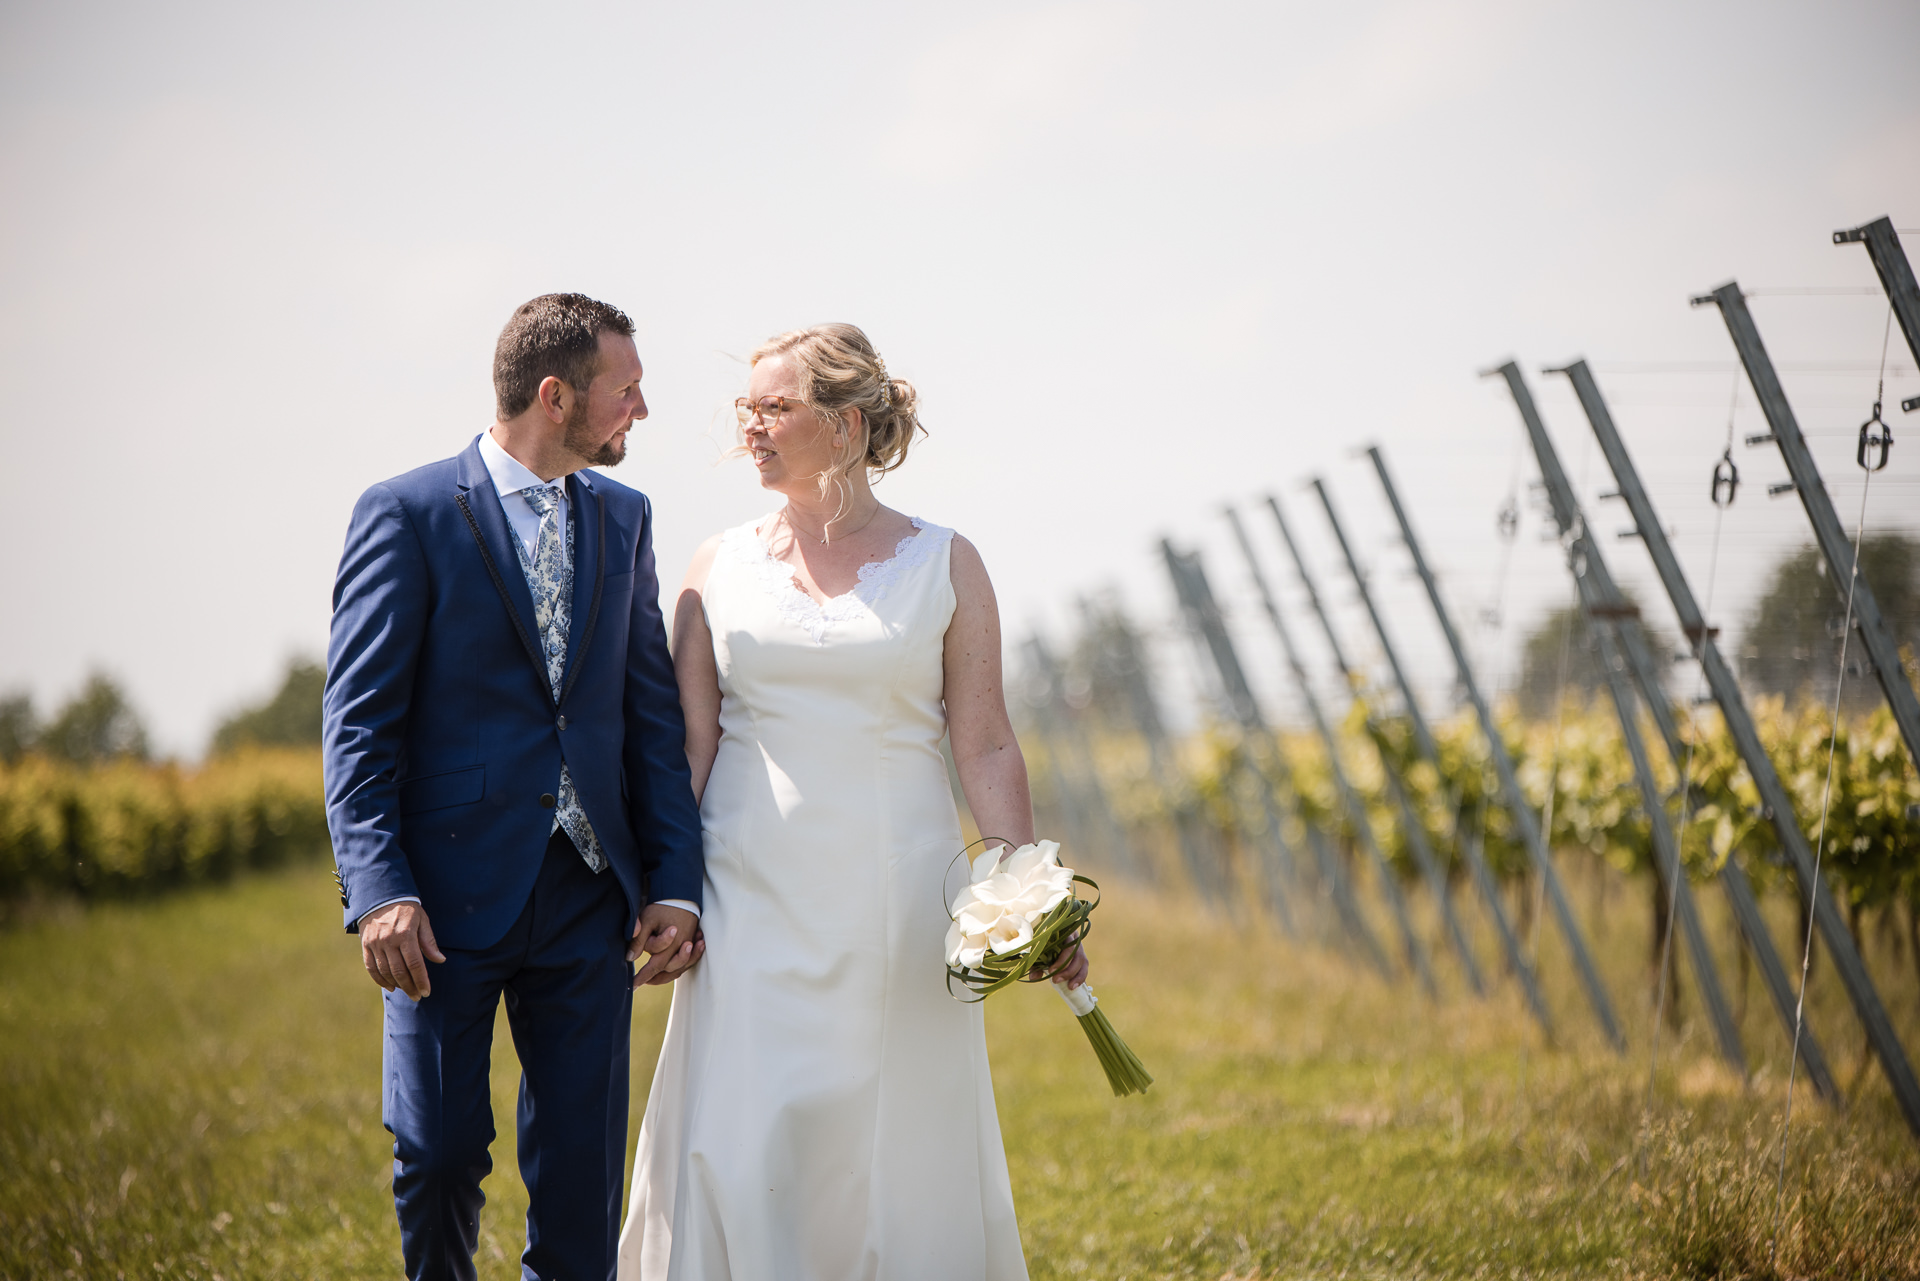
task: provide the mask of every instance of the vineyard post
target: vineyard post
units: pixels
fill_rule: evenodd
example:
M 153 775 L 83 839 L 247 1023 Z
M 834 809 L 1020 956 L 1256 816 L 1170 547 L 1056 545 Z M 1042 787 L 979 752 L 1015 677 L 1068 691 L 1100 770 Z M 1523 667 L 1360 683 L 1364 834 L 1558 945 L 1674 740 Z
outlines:
M 1169 815 L 1185 866 L 1201 893 L 1218 900 L 1224 897 L 1213 869 L 1194 808 L 1182 794 L 1178 763 L 1153 690 L 1146 657 L 1133 630 L 1117 608 L 1109 614 L 1113 626 L 1104 626 L 1092 603 L 1082 598 L 1079 603 L 1086 630 L 1092 635 L 1117 638 L 1120 652 L 1114 656 L 1113 669 L 1126 689 L 1132 718 L 1147 746 L 1153 777 L 1168 805 Z
M 1365 719 L 1365 729 L 1379 761 L 1387 788 L 1395 802 L 1409 847 L 1438 904 L 1450 938 L 1474 994 L 1485 996 L 1485 985 L 1453 903 L 1444 872 L 1434 854 L 1423 822 L 1416 812 L 1402 776 L 1386 750 L 1384 733 L 1371 702 L 1365 698 L 1359 673 L 1352 668 L 1308 568 L 1274 495 L 1265 498 L 1296 570 L 1297 577 L 1322 628 L 1350 699 L 1360 705 Z
M 1160 546 L 1174 584 L 1189 638 L 1210 658 L 1230 713 L 1244 734 L 1233 755 L 1234 768 L 1252 779 L 1261 802 L 1267 837 L 1265 873 L 1276 909 L 1291 936 L 1298 936 L 1291 917 L 1293 898 L 1304 890 L 1299 859 L 1286 838 L 1285 819 L 1289 813 L 1298 820 L 1318 864 L 1320 889 L 1333 899 L 1342 927 L 1365 947 L 1370 959 L 1386 973 L 1384 957 L 1353 909 L 1350 892 L 1315 824 L 1297 807 L 1297 797 L 1282 801 L 1270 777 L 1253 756 L 1251 746 L 1266 741 L 1283 783 L 1291 793 L 1291 779 L 1276 741 L 1266 729 L 1196 558 L 1182 556 L 1164 539 Z M 1315 923 L 1322 942 L 1331 937 L 1323 918 Z
M 1762 744 L 1731 669 L 1717 647 L 1714 634 L 1700 610 L 1587 365 L 1581 360 L 1566 369 L 1673 606 L 1760 798 L 1764 815 L 1772 822 L 1812 908 L 1813 917 L 1911 1131 L 1920 1137 L 1920 1085 L 1827 886 L 1817 873 L 1815 860 L 1786 790 Z
M 1110 855 L 1117 870 L 1128 876 L 1137 875 L 1132 854 L 1124 828 L 1115 815 L 1100 779 L 1097 763 L 1084 726 L 1077 718 L 1058 714 L 1057 709 L 1065 703 L 1065 681 L 1062 667 L 1043 638 L 1036 633 L 1028 639 L 1031 652 L 1049 686 L 1057 724 L 1064 722 L 1064 732 L 1076 757 L 1091 808 L 1097 816 L 1098 827 L 1110 844 Z
M 1490 707 L 1478 687 L 1463 646 L 1440 595 L 1438 583 L 1427 564 L 1377 445 L 1366 449 L 1456 663 L 1458 678 L 1474 707 L 1510 809 L 1573 956 L 1582 985 L 1607 1038 L 1616 1051 L 1625 1052 L 1626 1042 L 1568 899 L 1538 819 L 1520 787 L 1516 771 Z
M 1723 861 L 1717 877 L 1740 932 L 1759 969 L 1774 1008 L 1789 1041 L 1794 1037 L 1796 1001 L 1791 982 L 1756 900 L 1749 878 L 1737 860 L 1730 856 Z M 1636 612 L 1613 618 L 1614 629 L 1624 643 L 1627 668 L 1660 733 L 1677 774 L 1684 774 L 1688 750 L 1680 737 L 1671 704 L 1652 661 L 1643 625 Z M 1839 1104 L 1841 1097 L 1821 1048 L 1810 1029 L 1802 1025 L 1800 1058 L 1817 1093 L 1829 1103 Z M 1595 545 L 1589 540 L 1589 562 L 1607 597 L 1626 605 Z M 1570 375 L 1572 366 L 1543 371 Z
M 1635 691 L 1623 669 L 1622 634 L 1638 612 L 1616 585 L 1592 539 L 1572 485 L 1563 468 L 1518 365 L 1510 360 L 1495 371 L 1504 378 L 1519 410 L 1545 484 L 1551 510 L 1591 633 L 1599 640 L 1601 665 L 1641 794 L 1661 888 L 1670 896 L 1722 1056 L 1744 1077 L 1749 1073 L 1746 1058 L 1699 916 L 1663 795 L 1653 775 L 1650 758 L 1638 723 Z M 1684 771 L 1684 757 L 1675 759 L 1676 772 Z M 1683 798 L 1688 781 L 1682 772 L 1681 785 Z
M 1863 242 L 1902 329 L 1904 338 L 1916 362 L 1920 362 L 1920 287 L 1890 219 L 1884 216 L 1860 227 L 1833 232 L 1834 244 Z M 1901 402 L 1904 412 L 1920 411 L 1920 395 Z
M 1854 622 L 1914 764 L 1920 768 L 1920 704 L 1904 673 L 1896 642 L 1866 578 L 1856 572 L 1854 550 L 1834 508 L 1737 283 L 1731 282 L 1692 300 L 1694 305 L 1717 304 L 1771 430 L 1770 437 L 1778 445 L 1830 573 L 1827 580 L 1841 593 L 1852 592 Z
M 1265 744 L 1294 815 L 1304 832 L 1322 882 L 1333 901 L 1343 927 L 1382 976 L 1391 978 L 1391 966 L 1360 912 L 1342 866 L 1317 824 L 1299 807 L 1297 790 L 1277 736 L 1268 728 L 1254 698 L 1196 554 L 1180 554 L 1165 540 L 1160 544 L 1191 635 L 1211 659 L 1221 679 L 1231 713 L 1240 724 L 1248 742 Z M 1255 779 L 1265 807 L 1265 815 L 1275 850 L 1285 856 L 1281 804 L 1268 774 L 1250 759 L 1244 763 Z
M 1057 718 L 1055 703 L 1057 692 L 1053 675 L 1042 656 L 1044 651 L 1035 635 L 1029 639 L 1024 647 L 1037 684 L 1044 686 L 1044 696 L 1035 697 L 1030 684 L 1026 701 L 1034 716 L 1034 724 L 1048 759 L 1050 778 L 1072 841 L 1077 844 L 1087 843 L 1092 833 L 1091 807 L 1079 791 L 1067 768 L 1068 754 Z
M 1229 506 L 1225 512 L 1260 596 L 1268 618 L 1281 641 L 1290 673 L 1327 752 L 1329 773 L 1356 838 L 1371 860 L 1400 932 L 1409 964 L 1429 996 L 1439 997 L 1426 950 L 1415 931 L 1397 877 L 1377 841 L 1366 806 L 1350 784 L 1339 756 L 1339 742 L 1321 707 L 1237 512 Z
M 1418 749 L 1433 768 L 1443 790 L 1450 838 L 1466 864 L 1495 924 L 1508 965 L 1521 982 L 1529 1007 L 1549 1040 L 1553 1035 L 1552 1023 L 1532 966 L 1528 963 L 1499 894 L 1498 887 L 1486 863 L 1479 839 L 1463 831 L 1459 819 L 1459 802 L 1448 785 L 1436 743 L 1417 702 L 1393 644 L 1323 482 L 1317 478 L 1312 481 L 1401 694 Z

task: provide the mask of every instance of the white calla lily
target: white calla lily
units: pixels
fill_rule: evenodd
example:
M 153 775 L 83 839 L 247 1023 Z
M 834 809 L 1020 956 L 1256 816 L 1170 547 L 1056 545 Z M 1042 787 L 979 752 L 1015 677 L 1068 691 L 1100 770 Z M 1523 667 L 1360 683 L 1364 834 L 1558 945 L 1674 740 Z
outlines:
M 1033 940 L 1032 923 L 1023 915 L 1010 913 L 1001 917 L 986 934 L 994 954 L 998 955 L 1016 951 Z
M 996 853 L 980 855 L 970 870 L 970 882 L 956 897 L 951 909 L 953 924 L 946 939 L 947 963 L 969 969 L 976 968 L 990 951 L 997 956 L 1015 952 L 1032 941 L 1034 927 L 1072 894 L 1073 871 L 1058 864 L 1058 843 L 1047 840 L 1009 851 L 1003 845 Z
M 1061 954 L 1073 941 L 1060 935 L 1070 922 L 1084 922 L 1095 902 L 1075 903 L 1041 954 L 1034 941 L 1036 927 L 1074 895 L 1074 871 L 1060 864 L 1058 843 L 1042 841 L 1010 849 L 1003 844 L 977 857 L 969 869 L 968 882 L 951 904 L 952 923 L 946 938 L 949 991 L 958 983 L 967 990 L 953 993 L 961 1001 L 981 1000 L 1022 976 L 1032 977 L 1032 966 Z M 1055 984 L 1089 1039 L 1115 1097 L 1142 1092 L 1154 1082 L 1151 1074 L 1115 1031 L 1084 981 L 1077 989 Z
M 970 969 L 978 967 L 984 959 L 987 948 L 987 941 L 985 932 L 970 933 L 960 920 L 956 919 L 949 931 L 946 941 L 947 956 L 949 965 L 957 965 Z

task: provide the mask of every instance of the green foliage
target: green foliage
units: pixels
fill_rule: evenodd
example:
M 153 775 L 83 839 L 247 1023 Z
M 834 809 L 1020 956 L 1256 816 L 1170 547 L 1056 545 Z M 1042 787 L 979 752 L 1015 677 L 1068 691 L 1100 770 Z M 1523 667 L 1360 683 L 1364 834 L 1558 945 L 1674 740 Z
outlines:
M 0 901 L 38 890 L 96 898 L 137 896 L 180 884 L 226 877 L 243 868 L 268 866 L 325 848 L 326 836 L 318 754 L 311 751 L 251 749 L 191 771 L 121 759 L 88 769 L 34 754 L 0 767 Z
M 1906 817 L 1907 807 L 1920 805 L 1920 779 L 1910 763 L 1890 711 L 1883 705 L 1863 719 L 1842 719 L 1835 734 L 1830 714 L 1809 705 L 1789 714 L 1778 700 L 1770 700 L 1763 713 L 1763 732 L 1811 841 L 1820 835 L 1830 756 L 1832 785 L 1824 810 L 1824 862 L 1843 887 L 1850 903 L 1870 909 L 1900 897 L 1920 903 L 1920 827 Z
M 32 736 L 36 748 L 50 757 L 83 765 L 123 758 L 146 760 L 149 752 L 145 727 L 117 684 L 105 675 L 94 672 L 78 694 Z
M 247 745 L 296 747 L 320 745 L 322 734 L 322 694 L 326 672 L 320 664 L 300 659 L 290 661 L 281 686 L 273 698 L 232 715 L 216 729 L 211 747 L 215 755 L 227 754 Z
M 1385 720 L 1369 735 L 1365 707 L 1357 703 L 1340 729 L 1343 768 L 1367 808 L 1373 831 L 1402 877 L 1417 873 L 1381 764 L 1383 758 L 1401 775 L 1437 858 L 1457 864 L 1458 853 L 1444 837 L 1457 821 L 1463 831 L 1480 831 L 1487 861 L 1497 876 L 1510 879 L 1528 875 L 1532 865 L 1501 789 L 1476 717 L 1467 709 L 1433 726 L 1441 769 L 1421 758 L 1405 721 Z M 1550 844 L 1559 852 L 1584 851 L 1623 874 L 1652 874 L 1648 818 L 1611 702 L 1568 695 L 1551 719 L 1525 721 L 1511 704 L 1498 710 L 1497 721 L 1524 794 L 1537 818 L 1545 813 L 1552 793 Z M 1843 716 L 1835 743 L 1833 791 L 1827 814 L 1826 868 L 1849 902 L 1866 910 L 1899 900 L 1920 908 L 1920 830 L 1906 815 L 1920 803 L 1920 779 L 1883 704 L 1864 715 Z M 1752 781 L 1716 711 L 1703 711 L 1681 726 L 1690 751 L 1690 805 L 1680 842 L 1683 860 L 1695 880 L 1710 879 L 1728 857 L 1737 857 L 1760 889 L 1790 883 L 1772 824 L 1763 817 Z M 1212 724 L 1183 744 L 1178 793 L 1197 799 L 1208 821 L 1224 832 L 1262 831 L 1264 818 L 1245 765 L 1254 761 L 1277 782 L 1270 743 L 1250 742 L 1237 730 Z M 1795 811 L 1811 844 L 1818 835 L 1828 759 L 1830 711 L 1809 704 L 1789 712 L 1782 699 L 1762 697 L 1752 707 L 1763 744 L 1794 800 Z M 1321 742 L 1310 733 L 1279 736 L 1301 813 L 1340 840 L 1357 838 L 1337 796 Z M 1151 772 L 1134 759 L 1123 778 L 1108 772 L 1109 790 L 1125 798 L 1122 810 L 1128 819 L 1165 810 Z M 1680 824 L 1678 776 L 1649 721 L 1642 721 L 1657 784 L 1668 800 L 1660 821 Z M 1129 760 L 1122 744 L 1102 738 L 1096 753 L 1104 762 Z
M 30 695 L 21 693 L 0 698 L 0 764 L 9 764 L 34 747 L 39 736 L 39 726 Z
M 1522 667 L 1517 694 L 1522 713 L 1530 719 L 1550 718 L 1564 692 L 1576 692 L 1588 698 L 1604 691 L 1606 680 L 1600 664 L 1597 643 L 1582 607 L 1568 604 L 1551 612 L 1527 635 L 1522 648 Z M 1673 642 L 1663 634 L 1654 631 L 1650 636 L 1655 662 L 1664 671 L 1673 653 Z M 1637 608 L 1639 602 L 1628 592 L 1629 601 Z
M 1787 696 L 1810 695 L 1815 702 L 1830 703 L 1837 675 L 1847 583 L 1833 580 L 1816 548 L 1808 545 L 1776 566 L 1767 587 L 1747 619 L 1740 650 L 1742 675 L 1755 689 Z M 1920 648 L 1920 541 L 1900 533 L 1878 533 L 1863 538 L 1858 558 L 1861 574 L 1871 588 L 1898 646 Z M 1880 698 L 1873 679 L 1848 678 L 1849 705 L 1867 708 Z M 1857 635 L 1848 646 L 1850 663 L 1865 657 Z

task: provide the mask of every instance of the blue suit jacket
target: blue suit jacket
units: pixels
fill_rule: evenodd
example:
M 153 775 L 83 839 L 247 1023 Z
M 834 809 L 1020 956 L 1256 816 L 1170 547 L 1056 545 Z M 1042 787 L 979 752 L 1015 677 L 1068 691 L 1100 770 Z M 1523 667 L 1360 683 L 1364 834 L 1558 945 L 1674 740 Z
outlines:
M 703 870 L 700 824 L 684 753 L 684 725 L 658 600 L 648 499 L 632 489 L 582 470 L 567 480 L 574 521 L 574 602 L 562 694 L 556 704 L 539 650 L 533 604 L 503 511 L 475 442 L 460 454 L 371 487 L 356 503 L 336 580 L 324 702 L 324 758 L 327 810 L 348 930 L 366 910 L 395 897 L 418 895 L 442 946 L 480 949 L 498 941 L 524 908 L 548 844 L 563 759 L 633 913 L 652 897 L 701 901 Z

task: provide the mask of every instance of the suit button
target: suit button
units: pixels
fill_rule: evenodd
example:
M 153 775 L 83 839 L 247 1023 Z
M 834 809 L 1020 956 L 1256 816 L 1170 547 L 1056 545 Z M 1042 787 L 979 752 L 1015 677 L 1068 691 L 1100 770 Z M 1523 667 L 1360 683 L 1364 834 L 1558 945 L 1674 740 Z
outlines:
M 557 803 L 556 798 L 552 793 L 543 793 L 538 800 L 541 807 L 551 809 L 555 807 Z
M 562 713 L 558 718 L 557 723 L 558 729 L 563 731 L 567 728 L 568 722 L 568 718 Z

